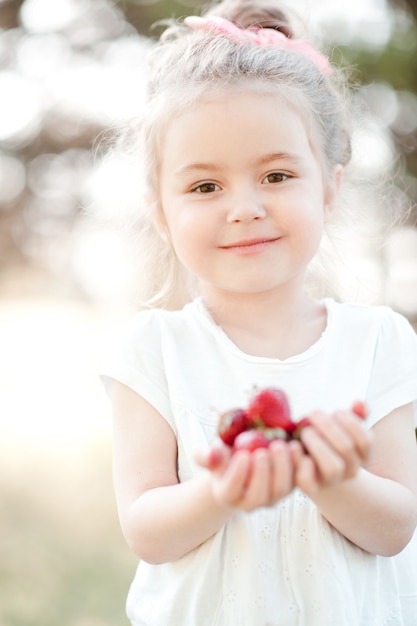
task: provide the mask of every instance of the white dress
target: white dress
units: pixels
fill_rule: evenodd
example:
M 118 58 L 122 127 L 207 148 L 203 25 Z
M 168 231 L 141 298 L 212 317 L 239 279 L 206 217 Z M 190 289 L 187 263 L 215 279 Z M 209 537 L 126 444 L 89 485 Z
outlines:
M 128 322 L 118 338 L 110 360 L 103 373 L 107 385 L 113 377 L 129 386 L 154 406 L 172 427 L 178 442 L 178 472 L 181 482 L 190 479 L 202 470 L 194 462 L 195 451 L 214 442 L 219 413 L 227 409 L 246 405 L 255 388 L 271 386 L 283 389 L 288 395 L 294 419 L 299 419 L 315 409 L 330 411 L 350 407 L 354 400 L 366 400 L 371 410 L 367 423 L 370 427 L 392 410 L 417 398 L 417 338 L 408 321 L 388 308 L 338 303 L 328 298 L 324 301 L 328 314 L 327 327 L 320 339 L 304 353 L 282 360 L 248 355 L 239 350 L 213 321 L 201 301 L 197 299 L 181 311 L 171 312 L 156 310 L 139 313 Z M 262 508 L 250 513 L 238 512 L 210 539 L 177 561 L 159 565 L 140 562 L 128 596 L 127 612 L 133 626 L 417 626 L 417 541 L 412 541 L 399 557 L 387 558 L 371 555 L 348 541 L 325 521 L 314 504 L 298 489 L 272 508 Z

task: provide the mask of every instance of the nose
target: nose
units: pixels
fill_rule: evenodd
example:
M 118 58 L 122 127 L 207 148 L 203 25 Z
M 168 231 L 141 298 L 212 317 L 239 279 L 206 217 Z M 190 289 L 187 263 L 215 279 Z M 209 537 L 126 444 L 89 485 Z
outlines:
M 250 222 L 253 220 L 258 220 L 264 218 L 266 215 L 266 210 L 259 194 L 255 190 L 244 187 L 231 194 L 228 199 L 229 205 L 227 216 L 227 220 L 229 223 L 238 222 Z

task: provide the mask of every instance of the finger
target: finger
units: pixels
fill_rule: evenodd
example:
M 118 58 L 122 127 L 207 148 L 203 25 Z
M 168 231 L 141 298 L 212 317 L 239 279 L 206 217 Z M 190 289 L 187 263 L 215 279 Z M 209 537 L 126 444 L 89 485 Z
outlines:
M 305 454 L 304 446 L 303 445 L 301 441 L 295 440 L 293 440 L 289 442 L 288 441 L 287 448 L 289 450 L 290 456 L 292 460 L 293 465 L 295 468 L 301 456 Z
M 270 504 L 271 467 L 270 456 L 267 449 L 258 449 L 251 453 L 251 465 L 249 474 L 243 490 L 241 499 L 238 505 L 245 510 L 251 510 L 260 506 L 266 506 Z
M 214 494 L 218 501 L 224 504 L 237 506 L 246 490 L 246 485 L 250 477 L 252 464 L 251 455 L 249 451 L 242 450 L 232 455 L 228 463 L 223 472 L 216 477 L 214 482 L 213 489 Z
M 338 411 L 331 415 L 319 413 L 313 416 L 312 420 L 316 429 L 337 453 L 344 459 L 346 466 L 345 477 L 349 478 L 354 476 L 360 466 L 365 465 L 368 461 L 371 453 L 372 435 L 364 426 L 363 420 L 350 411 Z
M 312 458 L 307 454 L 297 455 L 297 462 L 295 472 L 295 483 L 305 494 L 312 496 L 317 492 L 320 487 L 320 479 L 317 471 L 317 467 Z
M 337 411 L 331 415 L 327 415 L 321 412 L 315 412 L 311 417 L 311 421 L 316 429 L 326 438 L 333 443 L 335 448 L 340 452 L 342 456 L 347 457 L 350 451 L 350 444 L 347 442 L 346 437 L 350 438 L 352 445 L 361 465 L 365 464 L 369 459 L 370 452 L 372 441 L 372 436 L 369 430 L 365 428 L 363 420 L 351 411 Z
M 344 478 L 346 467 L 344 459 L 340 456 L 314 427 L 305 429 L 301 436 L 302 440 L 307 451 L 316 466 L 320 479 L 323 484 L 329 485 L 334 484 Z
M 288 448 L 294 468 L 294 484 L 307 494 L 312 495 L 318 488 L 318 481 L 317 470 L 314 462 L 306 451 L 301 442 L 296 441 L 292 441 L 288 443 Z
M 290 493 L 294 485 L 294 465 L 289 445 L 285 442 L 281 441 L 273 441 L 269 448 L 271 463 L 271 475 L 270 498 L 270 503 L 273 504 Z
M 350 412 L 337 412 L 335 415 L 335 420 L 342 426 L 344 430 L 351 438 L 353 442 L 361 465 L 365 464 L 369 460 L 373 439 L 373 435 L 371 431 L 365 427 L 363 421 Z
M 350 477 L 354 476 L 360 466 L 365 464 L 368 460 L 370 455 L 372 436 L 365 428 L 362 420 L 349 411 L 338 411 L 331 415 L 322 415 L 314 423 L 315 428 L 337 453 L 344 459 L 346 466 L 346 477 Z
M 197 450 L 194 456 L 195 461 L 199 466 L 212 471 L 224 469 L 231 455 L 231 451 L 225 446 L 215 446 L 211 448 Z
M 335 452 L 343 461 L 345 465 L 345 477 L 350 477 L 354 476 L 361 462 L 360 456 L 355 444 L 355 440 L 351 432 L 344 427 L 346 421 L 360 421 L 348 412 L 337 412 L 331 415 L 322 414 L 313 422 L 316 430 L 327 444 L 331 450 Z

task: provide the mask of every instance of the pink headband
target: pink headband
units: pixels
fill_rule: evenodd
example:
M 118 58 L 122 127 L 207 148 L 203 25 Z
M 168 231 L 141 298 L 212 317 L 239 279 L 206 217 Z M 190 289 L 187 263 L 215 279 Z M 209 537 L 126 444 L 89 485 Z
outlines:
M 253 27 L 246 29 L 241 29 L 231 22 L 218 16 L 213 16 L 209 18 L 204 18 L 196 16 L 189 16 L 184 19 L 184 23 L 191 28 L 208 32 L 215 32 L 223 34 L 236 41 L 249 42 L 259 46 L 273 46 L 302 54 L 309 59 L 324 73 L 331 74 L 333 71 L 329 63 L 328 59 L 309 43 L 305 41 L 290 39 L 281 32 L 272 28 L 261 28 Z

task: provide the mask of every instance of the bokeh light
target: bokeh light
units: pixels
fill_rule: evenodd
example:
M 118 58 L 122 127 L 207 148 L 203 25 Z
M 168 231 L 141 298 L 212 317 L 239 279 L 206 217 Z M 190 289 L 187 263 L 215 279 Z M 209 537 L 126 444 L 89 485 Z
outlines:
M 22 24 L 29 33 L 47 33 L 61 30 L 68 26 L 82 13 L 85 3 L 75 0 L 55 0 L 52 4 L 47 0 L 26 0 L 23 4 L 20 13 Z
M 350 45 L 364 49 L 379 49 L 384 47 L 388 42 L 392 32 L 392 25 L 386 0 L 351 0 L 348 7 L 342 2 L 332 2 L 328 0 L 319 0 L 313 4 L 315 6 L 310 19 L 315 23 L 316 32 L 322 37 L 339 45 Z M 312 3 L 307 3 L 308 7 L 312 8 Z
M 0 100 L 0 141 L 12 143 L 25 143 L 32 139 L 39 131 L 41 121 L 42 103 L 42 96 L 38 86 L 30 81 L 10 70 L 0 71 L 0 92 L 2 96 Z

